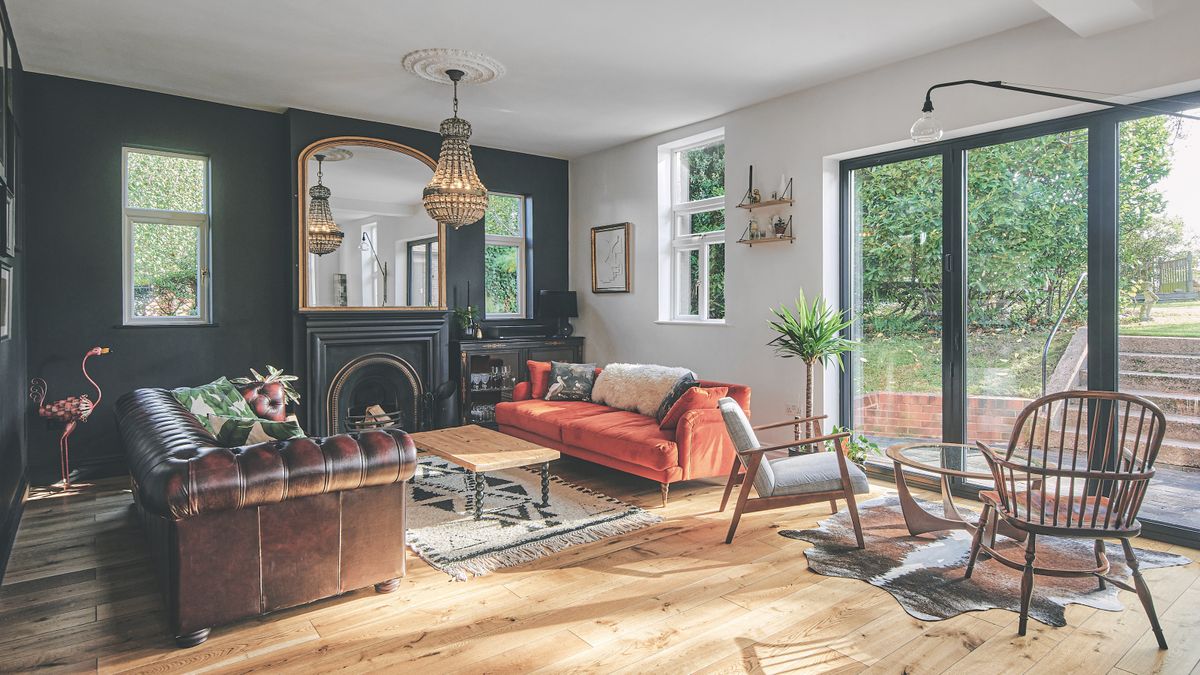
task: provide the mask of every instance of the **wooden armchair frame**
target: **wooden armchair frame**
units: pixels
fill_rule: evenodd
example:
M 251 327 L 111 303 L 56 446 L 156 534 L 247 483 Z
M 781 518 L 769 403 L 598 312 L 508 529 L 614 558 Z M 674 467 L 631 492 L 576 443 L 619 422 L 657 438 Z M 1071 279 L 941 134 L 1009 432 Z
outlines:
M 727 544 L 732 543 L 742 514 L 793 506 L 804 505 L 828 501 L 831 508 L 831 513 L 837 513 L 837 499 L 846 499 L 859 549 L 865 547 L 861 524 L 847 464 L 846 439 L 850 437 L 851 432 L 823 435 L 821 422 L 828 415 L 821 415 L 753 426 L 755 432 L 791 426 L 795 428 L 795 438 L 788 442 L 761 447 L 746 451 L 740 451 L 733 461 L 719 510 L 724 512 L 740 473 L 742 477 L 742 483 L 726 540 Z M 809 445 L 822 446 L 827 440 L 835 442 L 842 488 L 836 490 L 769 497 L 750 497 L 755 477 L 766 453 L 781 450 L 789 450 L 798 446 Z M 810 423 L 818 435 L 804 438 L 800 433 L 801 426 Z

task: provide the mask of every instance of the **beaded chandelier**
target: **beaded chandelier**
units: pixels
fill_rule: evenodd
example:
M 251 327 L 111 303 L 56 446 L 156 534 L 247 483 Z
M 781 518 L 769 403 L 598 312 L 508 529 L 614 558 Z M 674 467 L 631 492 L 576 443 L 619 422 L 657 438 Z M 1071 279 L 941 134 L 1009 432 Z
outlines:
M 443 120 L 440 126 L 442 143 L 434 176 L 423 192 L 423 203 L 427 212 L 434 220 L 457 228 L 477 222 L 483 217 L 488 201 L 488 192 L 476 174 L 468 141 L 472 131 L 470 123 L 458 117 L 457 85 L 465 72 L 455 69 L 446 70 L 446 76 L 454 83 L 453 117 Z
M 307 217 L 307 232 L 308 252 L 320 256 L 336 251 L 342 242 L 344 234 L 334 220 L 329 203 L 331 191 L 322 184 L 322 168 L 325 155 L 316 153 L 315 158 L 318 162 L 318 184 L 309 189 L 310 199 Z

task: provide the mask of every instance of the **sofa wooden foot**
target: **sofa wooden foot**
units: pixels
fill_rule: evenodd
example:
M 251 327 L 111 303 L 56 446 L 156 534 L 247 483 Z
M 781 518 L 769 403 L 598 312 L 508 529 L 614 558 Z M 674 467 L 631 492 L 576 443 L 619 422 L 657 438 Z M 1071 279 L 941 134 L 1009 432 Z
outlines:
M 667 507 L 669 488 L 669 483 L 662 482 L 660 483 L 661 501 L 662 507 Z
M 377 593 L 389 593 L 393 592 L 399 588 L 400 582 L 400 578 L 394 578 L 374 585 L 374 587 Z
M 198 645 L 206 641 L 210 632 L 211 628 L 206 628 L 176 636 L 175 641 L 178 648 L 190 648 Z

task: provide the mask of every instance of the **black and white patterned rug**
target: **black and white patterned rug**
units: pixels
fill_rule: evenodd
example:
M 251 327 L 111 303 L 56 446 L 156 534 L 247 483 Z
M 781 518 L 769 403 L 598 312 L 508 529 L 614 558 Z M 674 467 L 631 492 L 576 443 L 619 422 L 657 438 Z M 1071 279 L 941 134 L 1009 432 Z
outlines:
M 474 491 L 462 469 L 438 458 L 421 456 L 416 476 L 410 480 L 411 499 L 408 508 L 408 543 L 425 562 L 460 580 L 489 573 L 500 568 L 526 563 L 573 546 L 631 532 L 659 522 L 661 518 L 636 507 L 551 476 L 549 506 L 541 506 L 541 475 L 537 469 L 513 469 L 486 474 L 483 505 L 485 513 L 479 522 L 473 519 Z

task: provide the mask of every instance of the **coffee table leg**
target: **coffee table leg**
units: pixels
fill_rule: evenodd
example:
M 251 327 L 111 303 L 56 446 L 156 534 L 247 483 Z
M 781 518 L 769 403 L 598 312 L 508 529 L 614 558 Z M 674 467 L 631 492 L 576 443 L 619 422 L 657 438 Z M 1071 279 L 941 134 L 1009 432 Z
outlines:
M 947 476 L 942 477 L 943 500 L 949 517 L 942 517 L 934 515 L 921 508 L 908 489 L 901 463 L 893 462 L 898 496 L 908 531 L 913 535 L 942 530 L 962 529 L 973 532 L 975 527 L 962 520 L 958 515 L 951 500 Z
M 484 484 L 484 478 L 479 472 L 472 472 L 472 478 L 474 485 L 474 520 L 481 520 L 483 512 Z
M 550 505 L 549 496 L 549 462 L 544 462 L 541 467 L 541 497 L 542 499 L 541 506 L 546 507 Z

